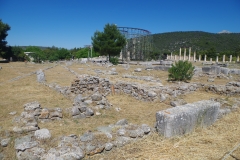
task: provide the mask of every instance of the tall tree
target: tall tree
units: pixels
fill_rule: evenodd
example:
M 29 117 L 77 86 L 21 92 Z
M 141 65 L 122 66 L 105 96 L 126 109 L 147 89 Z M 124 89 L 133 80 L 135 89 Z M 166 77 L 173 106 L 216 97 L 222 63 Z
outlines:
M 101 56 L 102 55 L 108 55 L 110 59 L 110 56 L 115 56 L 119 55 L 121 50 L 126 44 L 126 39 L 120 32 L 115 24 L 106 24 L 103 32 L 97 31 L 95 32 L 93 37 L 91 37 L 94 51 L 99 52 Z
M 30 60 L 28 56 L 25 54 L 24 55 L 24 51 L 21 47 L 17 46 L 13 46 L 12 48 L 11 46 L 11 50 L 12 54 L 11 52 L 13 60 L 17 61 L 21 61 L 28 60 L 29 61 Z
M 10 30 L 10 26 L 7 24 L 3 23 L 1 19 L 0 20 L 0 57 L 7 58 L 6 51 L 7 53 L 7 45 L 6 47 L 7 41 L 5 40 L 8 35 L 7 32 L 8 31 Z

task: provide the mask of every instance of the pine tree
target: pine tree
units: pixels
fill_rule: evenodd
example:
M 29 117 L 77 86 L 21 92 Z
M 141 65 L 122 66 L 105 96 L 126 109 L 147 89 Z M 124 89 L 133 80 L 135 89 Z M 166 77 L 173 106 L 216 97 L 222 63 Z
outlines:
M 117 26 L 113 24 L 106 24 L 103 32 L 97 31 L 95 32 L 93 37 L 91 38 L 94 51 L 100 53 L 100 55 L 108 55 L 110 60 L 110 56 L 115 56 L 119 55 L 121 50 L 126 44 L 126 40 L 125 38 L 120 32 L 117 28 Z
M 174 63 L 171 68 L 168 70 L 169 74 L 168 76 L 169 80 L 178 81 L 184 81 L 191 80 L 192 77 L 194 73 L 194 68 L 196 67 L 192 66 L 192 63 L 187 61 L 183 61 L 179 60 L 181 61 L 176 62 L 174 66 Z

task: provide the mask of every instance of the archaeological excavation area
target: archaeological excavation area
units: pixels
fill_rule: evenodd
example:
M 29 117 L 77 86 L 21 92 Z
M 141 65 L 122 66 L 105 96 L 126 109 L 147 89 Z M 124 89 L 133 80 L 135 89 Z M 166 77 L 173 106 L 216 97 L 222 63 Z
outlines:
M 240 68 L 240 64 L 231 62 L 226 65 L 208 64 L 196 61 L 191 63 L 195 66 L 194 75 L 191 81 L 185 82 L 168 81 L 168 69 L 173 62 L 172 60 L 157 62 L 132 62 L 124 64 L 114 65 L 104 62 L 74 60 L 40 64 L 15 62 L 0 64 L 0 160 L 8 159 L 57 160 L 99 159 L 103 160 L 112 159 L 225 159 L 229 160 L 240 159 Z

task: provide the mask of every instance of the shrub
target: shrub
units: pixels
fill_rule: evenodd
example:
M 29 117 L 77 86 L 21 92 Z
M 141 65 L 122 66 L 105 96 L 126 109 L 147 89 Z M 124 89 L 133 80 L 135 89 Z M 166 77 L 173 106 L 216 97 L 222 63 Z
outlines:
M 110 58 L 110 62 L 114 65 L 118 65 L 119 63 L 119 62 L 118 58 L 114 57 L 112 58 Z
M 175 64 L 176 65 L 172 64 L 172 67 L 168 70 L 169 74 L 168 76 L 169 80 L 178 81 L 184 81 L 191 80 L 192 77 L 194 73 L 194 68 L 195 68 L 192 64 L 191 62 L 185 61 L 179 61 L 175 63 Z

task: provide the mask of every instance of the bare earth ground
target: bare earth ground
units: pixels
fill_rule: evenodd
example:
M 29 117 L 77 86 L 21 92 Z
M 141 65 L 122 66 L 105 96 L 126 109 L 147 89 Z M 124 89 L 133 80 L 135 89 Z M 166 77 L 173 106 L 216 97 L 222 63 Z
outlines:
M 115 148 L 111 151 L 94 156 L 84 158 L 87 159 L 221 159 L 227 152 L 231 151 L 234 147 L 240 143 L 240 108 L 236 112 L 232 112 L 216 122 L 210 127 L 203 129 L 197 129 L 191 134 L 180 137 L 168 139 L 155 133 L 139 141 L 134 142 L 120 148 Z M 23 110 L 23 105 L 29 102 L 38 101 L 43 108 L 50 108 L 59 107 L 63 109 L 71 107 L 73 102 L 69 99 L 49 88 L 37 82 L 35 74 L 21 78 L 17 80 L 9 81 L 19 76 L 23 76 L 29 73 L 55 65 L 56 64 L 37 64 L 14 62 L 15 63 L 0 64 L 3 68 L 0 72 L 0 138 L 6 134 L 2 130 L 9 130 L 12 137 L 18 136 L 11 133 L 11 131 L 14 126 L 12 122 L 14 116 L 8 114 L 15 110 L 18 117 Z M 141 124 L 145 123 L 153 127 L 155 122 L 155 112 L 171 107 L 168 103 L 152 102 L 145 102 L 139 101 L 127 95 L 121 94 L 117 94 L 106 97 L 114 106 L 108 110 L 100 110 L 101 115 L 85 119 L 73 120 L 69 115 L 65 114 L 63 120 L 39 124 L 40 128 L 46 128 L 50 130 L 53 138 L 59 136 L 73 134 L 80 135 L 89 130 L 93 130 L 97 127 L 112 124 L 121 119 L 126 118 L 131 123 Z M 124 66 L 114 66 L 119 75 L 111 75 L 103 74 L 98 76 L 106 78 L 113 82 L 122 81 L 136 82 L 151 85 L 155 84 L 139 80 L 122 78 L 122 75 L 129 74 L 139 76 L 152 76 L 160 79 L 163 85 L 172 85 L 167 81 L 167 72 L 161 71 L 146 71 L 143 66 L 131 66 L 128 70 L 124 70 Z M 51 69 L 45 71 L 46 83 L 56 83 L 61 86 L 70 86 L 71 82 L 76 76 L 67 70 L 64 65 L 58 65 Z M 229 101 L 233 98 L 240 98 L 239 96 L 230 98 L 202 91 L 198 91 L 194 93 L 180 97 L 189 103 L 216 97 L 224 98 Z M 79 74 L 97 75 L 94 69 L 97 69 L 109 71 L 112 67 L 108 68 L 91 64 L 89 63 L 90 67 L 84 64 L 74 64 L 68 67 Z M 13 139 L 7 148 L 0 148 L 0 152 L 3 152 L 7 159 L 15 159 L 14 142 Z M 193 78 L 192 82 L 211 83 L 207 81 L 207 77 L 202 77 L 198 78 Z M 224 84 L 233 80 L 221 79 L 215 79 L 215 84 Z M 240 150 L 239 148 L 231 154 L 240 159 Z M 142 72 L 136 73 L 133 69 L 141 67 L 143 68 Z M 122 109 L 118 112 L 114 109 L 117 107 Z M 227 156 L 229 160 L 234 158 Z M 54 146 L 55 144 L 47 144 Z

